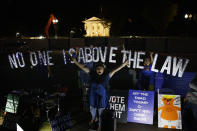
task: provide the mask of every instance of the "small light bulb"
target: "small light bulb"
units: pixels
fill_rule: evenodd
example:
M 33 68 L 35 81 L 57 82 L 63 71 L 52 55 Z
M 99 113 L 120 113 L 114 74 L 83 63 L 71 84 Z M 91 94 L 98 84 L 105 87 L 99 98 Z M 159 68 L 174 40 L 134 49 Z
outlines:
M 38 38 L 40 39 L 44 39 L 44 37 L 42 35 Z
M 189 16 L 190 20 L 192 18 L 192 14 L 190 14 Z
M 188 15 L 188 14 L 185 14 L 184 18 L 185 17 L 186 20 L 189 16 Z

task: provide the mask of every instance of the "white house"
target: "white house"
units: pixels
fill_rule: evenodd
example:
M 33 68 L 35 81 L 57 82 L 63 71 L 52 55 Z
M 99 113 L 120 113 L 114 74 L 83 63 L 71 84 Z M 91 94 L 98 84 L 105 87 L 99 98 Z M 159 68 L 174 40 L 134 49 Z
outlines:
M 85 31 L 86 29 L 86 35 L 84 36 L 89 37 L 97 37 L 102 36 L 100 37 L 105 36 L 110 36 L 110 32 L 111 22 L 107 21 L 106 20 L 95 17 L 92 17 L 88 19 L 84 21 L 83 20 Z

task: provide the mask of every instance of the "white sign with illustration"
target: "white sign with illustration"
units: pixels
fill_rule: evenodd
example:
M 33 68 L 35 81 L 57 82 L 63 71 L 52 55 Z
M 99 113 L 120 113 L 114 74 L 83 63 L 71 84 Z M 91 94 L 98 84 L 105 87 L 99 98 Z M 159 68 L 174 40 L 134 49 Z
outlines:
M 158 127 L 165 128 L 182 129 L 181 116 L 181 100 L 180 95 L 173 95 L 159 94 L 158 97 Z

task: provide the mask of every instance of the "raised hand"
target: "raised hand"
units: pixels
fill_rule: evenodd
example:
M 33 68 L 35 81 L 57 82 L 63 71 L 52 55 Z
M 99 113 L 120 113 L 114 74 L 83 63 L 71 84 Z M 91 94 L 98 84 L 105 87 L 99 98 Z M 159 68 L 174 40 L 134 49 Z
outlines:
M 122 64 L 125 66 L 129 66 L 129 60 L 127 60 Z

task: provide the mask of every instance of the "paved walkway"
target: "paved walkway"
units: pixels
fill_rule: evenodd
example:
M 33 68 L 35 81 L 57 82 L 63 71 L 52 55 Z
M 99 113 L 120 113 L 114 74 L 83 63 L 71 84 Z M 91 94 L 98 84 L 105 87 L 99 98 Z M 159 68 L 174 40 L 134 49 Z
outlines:
M 115 131 L 182 131 L 180 130 L 170 129 L 158 128 L 157 125 L 148 125 L 146 124 L 132 123 L 119 124 L 121 123 L 117 124 L 117 130 Z M 83 122 L 79 123 L 72 128 L 71 131 L 88 131 L 88 121 L 84 120 L 86 121 L 81 121 Z

